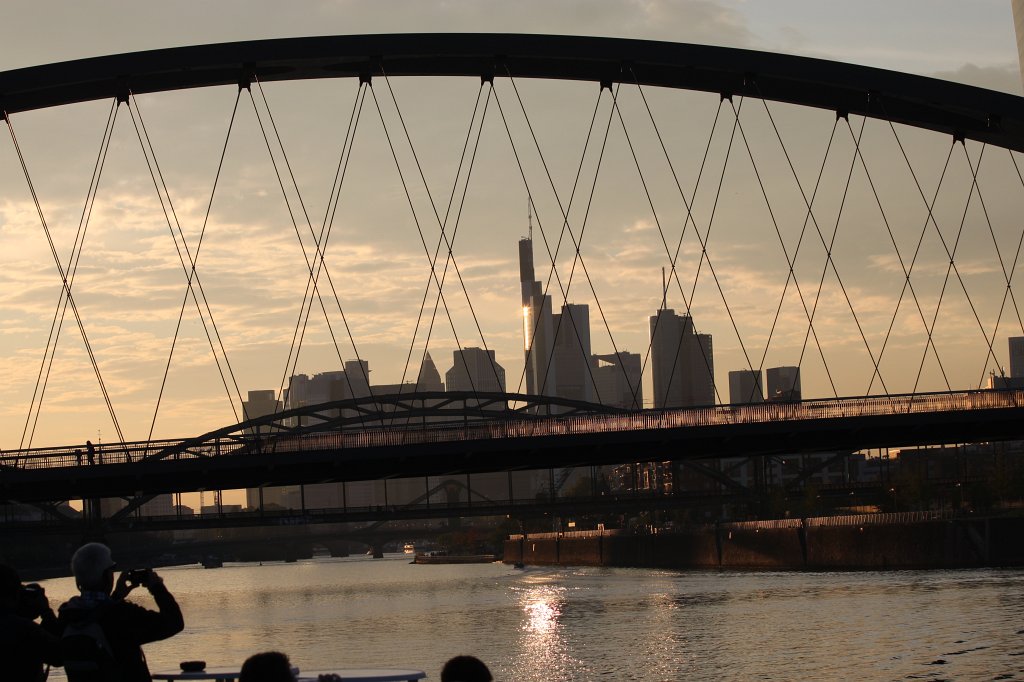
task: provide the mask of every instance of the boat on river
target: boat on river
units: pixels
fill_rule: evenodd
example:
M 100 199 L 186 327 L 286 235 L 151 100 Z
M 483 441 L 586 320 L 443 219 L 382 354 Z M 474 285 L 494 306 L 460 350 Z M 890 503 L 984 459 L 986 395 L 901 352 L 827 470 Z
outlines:
M 415 554 L 416 552 L 414 544 L 410 543 L 406 543 L 403 547 L 403 553 L 408 554 Z

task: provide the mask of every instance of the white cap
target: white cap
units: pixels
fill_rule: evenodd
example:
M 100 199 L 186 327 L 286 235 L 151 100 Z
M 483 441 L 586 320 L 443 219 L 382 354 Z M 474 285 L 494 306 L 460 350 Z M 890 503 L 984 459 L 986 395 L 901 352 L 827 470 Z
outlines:
M 93 542 L 84 545 L 77 550 L 72 557 L 71 568 L 77 583 L 80 587 L 91 588 L 98 587 L 105 572 L 116 565 L 112 558 L 110 548 L 101 543 Z

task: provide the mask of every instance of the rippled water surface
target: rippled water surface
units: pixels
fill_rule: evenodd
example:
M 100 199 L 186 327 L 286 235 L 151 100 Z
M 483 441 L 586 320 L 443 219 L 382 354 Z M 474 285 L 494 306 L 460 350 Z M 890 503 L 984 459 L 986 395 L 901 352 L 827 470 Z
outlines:
M 472 653 L 487 661 L 498 680 L 786 680 L 841 679 L 1024 680 L 1024 570 L 996 570 L 824 573 L 782 573 L 583 568 L 512 568 L 502 565 L 416 566 L 403 555 L 374 560 L 361 557 L 263 565 L 229 564 L 220 569 L 180 568 L 160 571 L 184 610 L 186 630 L 175 638 L 145 647 L 152 671 L 176 669 L 180 660 L 201 658 L 211 665 L 238 665 L 248 654 L 269 649 L 283 650 L 304 670 L 367 666 L 422 668 L 435 680 L 444 660 L 457 653 Z M 71 579 L 44 582 L 54 607 L 74 593 Z M 149 596 L 136 592 L 131 599 L 152 606 Z

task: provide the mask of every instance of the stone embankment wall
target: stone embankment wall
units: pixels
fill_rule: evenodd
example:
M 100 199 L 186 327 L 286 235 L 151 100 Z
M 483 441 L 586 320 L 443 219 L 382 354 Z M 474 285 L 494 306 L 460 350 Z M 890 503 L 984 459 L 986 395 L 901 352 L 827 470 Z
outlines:
M 927 513 L 780 520 L 723 524 L 651 534 L 635 534 L 618 531 L 589 531 L 512 536 L 505 543 L 504 562 L 534 565 L 564 565 L 679 568 L 812 569 L 948 568 L 1005 565 L 1024 565 L 1024 518 L 967 518 Z

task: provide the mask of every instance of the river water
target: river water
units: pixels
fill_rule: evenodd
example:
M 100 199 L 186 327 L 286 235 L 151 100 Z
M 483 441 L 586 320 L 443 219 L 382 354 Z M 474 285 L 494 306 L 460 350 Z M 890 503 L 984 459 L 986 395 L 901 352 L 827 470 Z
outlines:
M 238 665 L 253 652 L 275 649 L 285 652 L 305 671 L 350 667 L 411 667 L 425 670 L 435 681 L 446 658 L 459 653 L 475 654 L 489 664 L 497 680 L 900 680 L 1024 680 L 1024 570 L 980 570 L 876 572 L 751 572 L 529 567 L 521 571 L 501 564 L 429 566 L 411 565 L 406 557 L 318 559 L 288 564 L 228 564 L 214 571 L 190 566 L 159 571 L 183 608 L 187 628 L 180 636 L 145 647 L 151 671 L 176 669 L 180 660 L 203 659 L 210 665 Z M 43 582 L 54 607 L 75 592 L 71 578 Z M 131 599 L 152 607 L 150 596 L 138 589 Z M 64 679 L 58 668 L 50 679 Z

